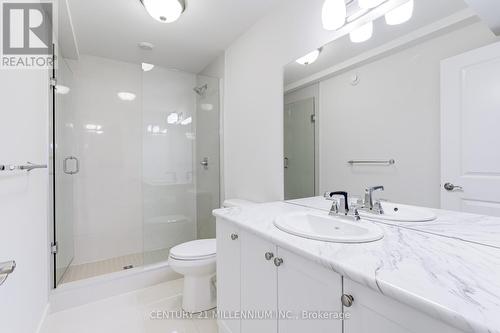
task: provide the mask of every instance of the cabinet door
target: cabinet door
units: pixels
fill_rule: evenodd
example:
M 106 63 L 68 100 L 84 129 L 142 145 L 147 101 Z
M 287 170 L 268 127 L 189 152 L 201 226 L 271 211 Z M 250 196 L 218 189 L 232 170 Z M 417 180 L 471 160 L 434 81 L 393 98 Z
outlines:
M 408 306 L 387 297 L 350 280 L 344 279 L 344 293 L 353 296 L 354 301 L 351 307 L 344 307 L 345 312 L 351 316 L 344 323 L 344 333 L 420 333 L 424 332 L 457 333 L 460 331 L 434 319 Z
M 240 281 L 240 246 L 241 238 L 239 234 L 239 229 L 232 224 L 222 219 L 217 219 L 216 236 L 217 234 L 217 304 L 219 312 L 230 314 L 240 311 L 240 292 L 241 288 Z M 240 333 L 240 321 L 221 318 L 218 322 L 221 333 Z
M 266 259 L 266 253 L 272 253 L 274 257 L 277 248 L 272 244 L 250 233 L 242 233 L 241 238 L 241 303 L 242 315 L 251 316 L 256 316 L 253 318 L 242 318 L 241 323 L 241 333 L 277 333 L 277 321 L 274 316 L 277 309 L 277 292 L 276 269 L 272 258 L 269 260 Z M 273 316 L 269 318 L 261 318 L 271 313 Z
M 306 332 L 323 333 L 342 333 L 342 322 L 339 316 L 342 311 L 341 299 L 342 291 L 342 279 L 340 275 L 317 264 L 278 247 L 278 257 L 284 261 L 278 268 L 278 307 L 280 314 L 278 325 L 280 333 L 302 333 Z M 316 319 L 316 314 L 328 314 L 328 319 Z

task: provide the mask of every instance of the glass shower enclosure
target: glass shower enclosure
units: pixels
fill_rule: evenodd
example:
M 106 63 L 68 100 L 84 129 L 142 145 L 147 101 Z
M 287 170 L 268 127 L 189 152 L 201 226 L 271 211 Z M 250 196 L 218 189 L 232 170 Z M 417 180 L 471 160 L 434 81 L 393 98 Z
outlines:
M 152 70 L 144 71 L 140 65 L 117 60 L 82 54 L 78 59 L 59 58 L 56 71 L 57 85 L 55 89 L 52 127 L 51 171 L 53 186 L 52 201 L 54 224 L 54 286 L 101 275 L 158 263 L 167 263 L 170 247 L 194 239 L 215 237 L 215 220 L 210 211 L 220 206 L 219 99 L 219 79 L 156 66 Z

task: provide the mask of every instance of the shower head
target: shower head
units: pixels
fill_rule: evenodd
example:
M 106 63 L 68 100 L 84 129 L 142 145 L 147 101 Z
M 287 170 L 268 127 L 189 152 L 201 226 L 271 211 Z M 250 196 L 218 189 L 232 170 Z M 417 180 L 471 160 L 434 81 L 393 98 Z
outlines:
M 206 84 L 202 85 L 203 86 L 193 88 L 193 89 L 199 96 L 203 97 L 206 92 L 208 88 L 208 86 L 209 85 Z

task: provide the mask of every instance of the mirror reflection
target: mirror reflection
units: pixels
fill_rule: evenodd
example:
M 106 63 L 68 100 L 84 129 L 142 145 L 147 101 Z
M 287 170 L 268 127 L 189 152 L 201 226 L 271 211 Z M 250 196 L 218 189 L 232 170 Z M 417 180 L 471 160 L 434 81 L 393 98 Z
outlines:
M 430 0 L 410 1 L 373 21 L 369 19 L 368 1 L 359 0 L 348 3 L 346 24 L 342 29 L 343 36 L 287 65 L 284 76 L 284 155 L 285 199 L 297 199 L 334 191 L 347 191 L 350 199 L 369 213 L 382 215 L 389 220 L 395 208 L 392 203 L 500 216 L 500 193 L 497 185 L 500 172 L 500 154 L 487 148 L 500 140 L 500 135 L 496 127 L 500 120 L 497 78 L 500 74 L 499 62 L 491 62 L 492 52 L 481 48 L 495 41 L 495 36 L 462 1 L 451 0 L 435 1 Z M 409 221 L 418 215 L 418 221 L 430 219 L 428 211 L 407 215 Z

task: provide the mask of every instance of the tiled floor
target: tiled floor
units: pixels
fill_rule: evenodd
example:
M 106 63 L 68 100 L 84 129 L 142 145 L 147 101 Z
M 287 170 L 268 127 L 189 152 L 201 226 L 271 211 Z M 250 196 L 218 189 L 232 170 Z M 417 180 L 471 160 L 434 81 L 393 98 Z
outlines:
M 47 319 L 41 333 L 154 333 L 217 333 L 216 321 L 211 319 L 183 318 L 168 319 L 168 315 L 173 313 L 181 314 L 181 306 L 183 279 L 164 283 L 148 288 L 117 296 L 64 311 L 50 314 Z M 159 319 L 151 319 L 162 313 L 165 318 Z
M 124 269 L 125 266 L 132 265 L 135 267 L 167 260 L 169 253 L 169 249 L 163 249 L 149 252 L 135 254 L 113 258 L 101 261 L 95 262 L 72 266 L 70 266 L 63 276 L 60 283 L 66 283 L 88 278 L 120 271 Z

